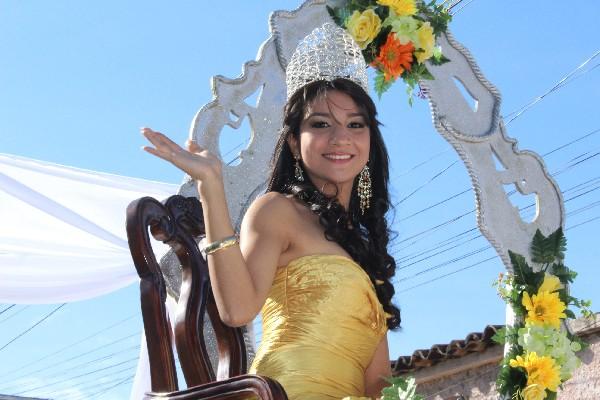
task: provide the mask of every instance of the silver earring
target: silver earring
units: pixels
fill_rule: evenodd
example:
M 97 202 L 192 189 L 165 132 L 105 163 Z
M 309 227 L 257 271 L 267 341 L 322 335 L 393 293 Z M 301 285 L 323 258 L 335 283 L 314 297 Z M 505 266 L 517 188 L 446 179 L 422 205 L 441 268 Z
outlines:
M 296 180 L 296 181 L 303 182 L 304 180 L 303 172 L 300 163 L 300 158 L 298 155 L 296 158 L 295 156 L 294 176 Z
M 365 212 L 370 206 L 370 200 L 372 196 L 370 171 L 367 165 L 365 165 L 359 174 L 358 187 L 357 189 L 361 213 L 363 216 Z

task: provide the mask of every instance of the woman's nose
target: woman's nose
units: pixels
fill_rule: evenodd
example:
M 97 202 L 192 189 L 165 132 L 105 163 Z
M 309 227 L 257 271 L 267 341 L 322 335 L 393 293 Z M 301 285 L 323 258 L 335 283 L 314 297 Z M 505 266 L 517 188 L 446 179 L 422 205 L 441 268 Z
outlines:
M 350 142 L 350 133 L 346 127 L 340 124 L 336 124 L 332 130 L 330 141 L 333 144 L 341 145 L 342 144 L 346 144 Z

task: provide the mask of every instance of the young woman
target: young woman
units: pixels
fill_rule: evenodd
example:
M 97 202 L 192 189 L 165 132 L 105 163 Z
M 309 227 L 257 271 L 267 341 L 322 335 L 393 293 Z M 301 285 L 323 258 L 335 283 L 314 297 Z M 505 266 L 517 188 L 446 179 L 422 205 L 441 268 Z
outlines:
M 283 385 L 290 399 L 337 399 L 363 396 L 376 397 L 387 382 L 382 378 L 391 376 L 386 330 L 400 326 L 400 312 L 390 301 L 395 290 L 390 282 L 396 264 L 387 251 L 389 231 L 384 217 L 390 206 L 388 190 L 388 155 L 379 130 L 374 103 L 362 87 L 347 79 L 336 79 L 332 81 L 320 80 L 308 83 L 290 97 L 284 110 L 284 124 L 272 161 L 272 170 L 267 192 L 252 203 L 243 219 L 237 247 L 226 204 L 219 159 L 194 143 L 188 143 L 188 150 L 183 149 L 160 133 L 144 128 L 143 133 L 153 146 L 144 150 L 172 163 L 197 180 L 206 226 L 209 269 L 216 303 L 222 320 L 231 326 L 240 326 L 251 322 L 262 308 L 264 334 L 250 372 L 273 377 Z

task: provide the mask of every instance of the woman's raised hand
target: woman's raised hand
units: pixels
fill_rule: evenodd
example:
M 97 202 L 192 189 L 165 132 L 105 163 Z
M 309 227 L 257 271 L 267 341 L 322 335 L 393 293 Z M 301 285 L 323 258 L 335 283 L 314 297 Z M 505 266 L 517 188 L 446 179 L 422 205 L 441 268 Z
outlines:
M 221 179 L 222 167 L 221 161 L 213 154 L 199 146 L 196 142 L 187 141 L 187 150 L 178 145 L 162 133 L 154 131 L 145 127 L 141 129 L 142 134 L 149 140 L 154 147 L 150 146 L 144 146 L 143 150 L 171 163 L 189 175 L 195 180 L 204 181 L 215 179 Z

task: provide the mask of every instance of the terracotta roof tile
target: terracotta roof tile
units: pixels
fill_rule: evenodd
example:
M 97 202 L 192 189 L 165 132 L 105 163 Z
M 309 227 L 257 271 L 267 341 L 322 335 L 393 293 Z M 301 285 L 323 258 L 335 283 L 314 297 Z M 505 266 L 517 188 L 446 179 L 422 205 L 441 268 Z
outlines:
M 505 325 L 487 325 L 483 332 L 476 332 L 468 334 L 464 340 L 454 340 L 447 344 L 440 344 L 434 345 L 429 349 L 421 349 L 417 350 L 410 356 L 401 356 L 397 360 L 392 362 L 392 370 L 394 375 L 404 374 L 434 365 L 444 360 L 459 358 L 463 357 L 471 353 L 476 353 L 483 352 L 486 348 L 497 345 L 492 339 L 495 333 Z

